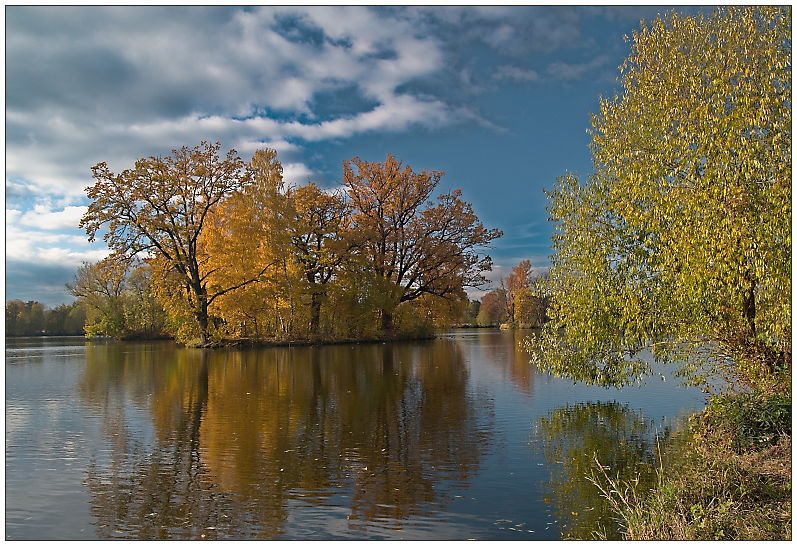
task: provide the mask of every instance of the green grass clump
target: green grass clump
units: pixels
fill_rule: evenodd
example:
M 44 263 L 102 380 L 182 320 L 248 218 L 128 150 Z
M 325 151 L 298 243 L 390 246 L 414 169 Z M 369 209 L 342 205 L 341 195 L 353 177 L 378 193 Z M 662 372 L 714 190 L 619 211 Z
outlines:
M 784 435 L 791 436 L 791 399 L 781 394 L 767 395 L 756 393 L 743 393 L 734 395 L 725 395 L 714 398 L 700 416 L 700 421 L 693 427 L 698 436 L 706 438 L 707 443 L 715 443 L 722 438 L 739 454 L 749 450 L 772 446 Z

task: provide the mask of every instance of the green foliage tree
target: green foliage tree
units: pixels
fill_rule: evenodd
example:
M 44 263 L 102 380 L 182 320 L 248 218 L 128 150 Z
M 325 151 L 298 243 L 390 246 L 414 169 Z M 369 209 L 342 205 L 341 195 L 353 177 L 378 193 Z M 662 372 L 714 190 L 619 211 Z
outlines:
M 57 306 L 53 309 L 46 309 L 44 313 L 45 317 L 45 331 L 47 335 L 83 335 L 86 318 L 85 308 L 78 302 L 75 302 L 70 305 L 62 304 Z
M 27 325 L 27 320 L 25 304 L 22 300 L 11 300 L 6 303 L 5 317 L 6 331 L 6 336 L 17 336 L 24 335 Z
M 86 336 L 108 336 L 118 338 L 155 338 L 164 336 L 166 327 L 166 316 L 162 307 L 151 294 L 150 268 L 147 264 L 134 263 L 117 255 L 113 255 L 96 263 L 84 263 L 78 270 L 72 283 L 67 283 L 67 288 L 71 294 L 77 297 L 76 303 L 82 309 Z M 70 316 L 66 319 L 72 322 L 76 318 Z
M 124 318 L 127 331 L 134 337 L 149 338 L 160 338 L 168 336 L 166 324 L 167 320 L 166 313 L 162 306 L 153 295 L 152 284 L 152 269 L 147 263 L 134 266 L 126 277 L 125 283 Z
M 465 307 L 461 321 L 462 324 L 469 325 L 473 326 L 477 324 L 477 318 L 479 314 L 481 304 L 480 300 L 469 300 Z
M 37 334 L 30 327 L 31 310 L 33 305 L 41 305 L 37 302 L 33 301 L 24 302 L 20 300 L 13 300 L 6 303 L 6 335 L 11 336 L 25 336 Z
M 45 308 L 40 302 L 32 301 L 24 302 L 20 300 L 11 300 L 6 303 L 6 336 L 77 335 L 83 335 L 86 317 L 84 308 L 77 302 L 70 305 L 62 304 L 52 309 Z
M 29 312 L 28 325 L 28 329 L 31 335 L 40 335 L 44 333 L 45 325 L 44 306 L 38 302 L 29 302 L 28 306 Z
M 75 275 L 73 282 L 67 283 L 66 287 L 69 292 L 77 298 L 87 311 L 86 336 L 99 336 L 122 337 L 126 331 L 124 312 L 124 288 L 127 265 L 126 261 L 115 259 L 119 256 L 113 256 L 93 264 L 84 262 Z
M 599 113 L 593 117 L 592 144 L 595 172 L 583 185 L 574 175 L 563 175 L 549 194 L 549 216 L 556 223 L 549 288 L 554 299 L 551 322 L 543 339 L 541 368 L 590 383 L 620 386 L 652 373 L 651 366 L 638 356 L 638 351 L 649 347 L 658 359 L 686 361 L 679 372 L 697 381 L 723 371 L 743 386 L 766 389 L 788 388 L 791 368 L 791 11 L 790 7 L 733 7 L 717 9 L 711 17 L 670 15 L 634 32 L 631 53 L 622 67 L 623 94 L 601 102 Z

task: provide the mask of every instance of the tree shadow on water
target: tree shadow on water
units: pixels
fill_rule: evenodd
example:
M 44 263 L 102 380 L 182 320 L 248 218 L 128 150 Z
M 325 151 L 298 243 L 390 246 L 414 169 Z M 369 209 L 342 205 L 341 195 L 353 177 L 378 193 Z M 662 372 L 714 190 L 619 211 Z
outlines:
M 544 485 L 544 501 L 548 506 L 551 523 L 559 528 L 563 538 L 580 539 L 593 539 L 599 537 L 620 539 L 619 524 L 608 503 L 593 480 L 605 480 L 598 462 L 609 477 L 629 482 L 637 480 L 639 491 L 650 489 L 655 481 L 658 458 L 659 445 L 668 441 L 672 434 L 670 425 L 662 423 L 658 425 L 639 411 L 617 402 L 588 402 L 568 405 L 553 409 L 539 419 L 530 436 L 530 442 L 533 450 L 543 455 L 551 476 Z
M 468 373 L 457 346 L 442 342 L 418 346 L 409 344 L 214 351 L 157 346 L 98 347 L 88 351 L 86 371 L 80 381 L 81 398 L 102 417 L 103 447 L 89 464 L 85 481 L 98 538 L 171 539 L 277 538 L 298 536 L 366 538 L 412 525 L 412 518 L 438 513 L 460 489 L 467 488 L 489 444 L 489 409 L 468 395 Z

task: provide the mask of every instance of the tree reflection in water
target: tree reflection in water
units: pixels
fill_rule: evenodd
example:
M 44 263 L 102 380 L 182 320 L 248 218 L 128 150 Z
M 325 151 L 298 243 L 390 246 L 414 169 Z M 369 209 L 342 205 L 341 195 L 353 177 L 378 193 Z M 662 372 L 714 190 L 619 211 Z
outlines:
M 563 406 L 550 411 L 539 419 L 531 435 L 531 444 L 542 453 L 551 472 L 549 481 L 545 485 L 544 499 L 550 510 L 554 525 L 558 526 L 564 538 L 591 539 L 595 530 L 603 529 L 608 539 L 619 539 L 619 527 L 614 515 L 598 489 L 587 477 L 600 475 L 595 460 L 596 456 L 609 475 L 627 481 L 638 477 L 643 490 L 652 486 L 657 463 L 656 442 L 665 442 L 672 435 L 669 426 L 656 426 L 654 422 L 645 418 L 642 412 L 633 410 L 616 402 L 590 402 Z
M 528 337 L 535 334 L 533 330 L 513 330 L 502 330 L 496 333 L 497 338 L 495 342 L 481 343 L 481 350 L 484 362 L 507 373 L 513 384 L 523 393 L 531 395 L 534 389 L 534 380 L 537 372 L 534 366 L 529 363 L 530 358 L 522 342 Z
M 208 351 L 177 348 L 170 344 L 104 345 L 87 348 L 87 368 L 80 387 L 82 398 L 103 415 L 108 452 L 90 464 L 86 481 L 100 538 L 274 538 L 283 533 L 291 511 L 310 506 L 337 506 L 346 509 L 348 529 L 365 532 L 374 521 L 398 529 L 413 515 L 435 513 L 452 498 L 456 489 L 466 488 L 489 443 L 488 411 L 467 391 L 467 371 L 458 346 L 444 340 L 421 344 L 399 344 L 234 351 Z

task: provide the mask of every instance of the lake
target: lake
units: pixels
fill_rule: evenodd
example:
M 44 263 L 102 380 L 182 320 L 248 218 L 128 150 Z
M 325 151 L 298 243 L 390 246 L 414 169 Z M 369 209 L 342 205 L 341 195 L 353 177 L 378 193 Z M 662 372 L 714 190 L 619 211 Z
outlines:
M 218 539 L 225 538 L 466 540 L 587 538 L 599 523 L 615 533 L 615 524 L 596 488 L 584 476 L 595 469 L 594 453 L 611 474 L 631 476 L 652 466 L 657 436 L 666 436 L 684 416 L 704 407 L 703 393 L 654 378 L 641 388 L 610 389 L 583 386 L 535 372 L 517 343 L 527 333 L 490 330 L 454 330 L 431 341 L 309 347 L 205 350 L 184 348 L 169 342 L 89 342 L 80 338 L 6 338 L 6 539 Z

